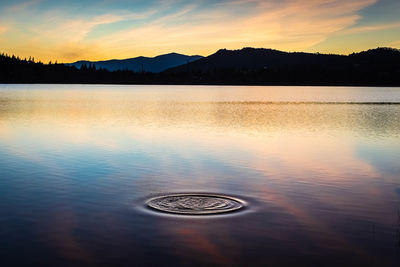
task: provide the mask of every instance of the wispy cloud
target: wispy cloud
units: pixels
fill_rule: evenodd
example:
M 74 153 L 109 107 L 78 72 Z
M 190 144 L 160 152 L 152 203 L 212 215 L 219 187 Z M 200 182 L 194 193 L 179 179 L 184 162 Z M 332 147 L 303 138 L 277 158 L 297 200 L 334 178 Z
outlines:
M 8 27 L 0 25 L 0 34 L 1 34 L 7 31 L 8 29 Z
M 74 19 L 70 18 L 58 10 L 57 12 L 48 12 L 41 15 L 41 20 L 47 23 L 42 23 L 25 26 L 25 28 L 15 32 L 15 35 L 25 42 L 16 44 L 13 48 L 26 56 L 30 54 L 35 54 L 37 58 L 45 59 L 43 61 L 52 60 L 59 60 L 67 62 L 82 58 L 104 57 L 103 52 L 97 40 L 91 41 L 84 40 L 96 27 L 126 21 L 136 21 L 143 20 L 154 14 L 154 11 L 144 12 L 138 13 L 125 11 L 86 17 L 78 16 Z M 35 53 L 28 53 L 25 47 L 29 47 L 33 51 L 45 51 L 46 55 Z
M 394 41 L 389 44 L 392 46 L 398 48 L 400 48 L 400 40 L 396 40 L 398 41 Z
M 30 29 L 35 33 L 35 38 L 42 38 L 48 40 L 54 40 L 61 43 L 66 41 L 71 42 L 78 42 L 82 40 L 93 28 L 99 25 L 114 23 L 123 20 L 123 17 L 121 16 L 110 14 L 106 14 L 87 19 L 73 19 L 64 21 L 62 18 L 53 18 L 53 23 L 49 25 L 47 24 L 40 25 Z
M 27 0 L 29 1 L 24 1 L 20 3 L 9 6 L 5 9 L 7 13 L 8 12 L 19 12 L 23 10 L 25 10 L 33 6 L 38 4 L 44 0 Z
M 101 42 L 105 49 L 109 51 L 118 46 L 116 52 L 122 54 L 126 53 L 133 48 L 147 54 L 152 53 L 157 53 L 156 50 L 166 52 L 176 50 L 187 52 L 192 51 L 196 53 L 209 54 L 222 47 L 231 48 L 239 48 L 245 46 L 261 46 L 272 47 L 289 50 L 301 50 L 321 41 L 333 33 L 351 26 L 359 17 L 357 11 L 366 6 L 372 4 L 376 0 L 361 0 L 339 1 L 330 0 L 322 1 L 310 1 L 288 0 L 279 3 L 268 1 L 235 1 L 229 3 L 238 5 L 250 2 L 255 5 L 248 15 L 239 17 L 232 15 L 232 10 L 224 8 L 213 10 L 210 14 L 206 13 L 191 14 L 187 16 L 183 13 L 172 14 L 171 16 L 155 21 L 139 28 L 133 28 L 101 38 Z M 177 19 L 180 15 L 185 18 L 185 22 L 177 25 L 169 23 L 169 18 Z M 216 20 L 219 17 L 223 19 Z
M 207 55 L 214 52 L 220 48 L 237 49 L 245 46 L 270 47 L 285 50 L 304 50 L 327 39 L 339 32 L 353 33 L 359 31 L 378 30 L 382 27 L 392 27 L 400 22 L 395 22 L 389 25 L 374 25 L 351 28 L 361 18 L 360 10 L 373 4 L 377 0 L 254 0 L 214 1 L 206 0 L 202 1 L 167 1 L 151 2 L 138 10 L 135 4 L 110 8 L 103 12 L 86 10 L 75 13 L 77 8 L 49 9 L 34 14 L 30 17 L 31 23 L 24 23 L 19 20 L 14 23 L 21 25 L 17 32 L 20 40 L 8 49 L 17 50 L 28 44 L 32 47 L 32 55 L 43 58 L 64 61 L 71 61 L 84 58 L 91 59 L 125 58 L 140 55 L 152 56 L 173 51 L 182 53 Z M 40 1 L 32 0 L 12 7 L 20 13 Z
M 395 28 L 400 28 L 400 22 L 395 22 L 393 23 L 387 23 L 374 25 L 362 26 L 354 27 L 347 29 L 344 30 L 340 33 L 344 34 L 348 34 L 364 32 L 377 31 L 381 30 L 385 30 Z

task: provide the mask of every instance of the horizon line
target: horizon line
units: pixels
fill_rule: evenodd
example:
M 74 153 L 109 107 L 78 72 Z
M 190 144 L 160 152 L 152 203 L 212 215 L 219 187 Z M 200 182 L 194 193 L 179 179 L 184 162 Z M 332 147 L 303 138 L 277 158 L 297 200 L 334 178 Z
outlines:
M 140 58 L 140 57 L 147 58 L 154 58 L 166 55 L 175 54 L 192 57 L 195 56 L 199 56 L 205 58 L 212 55 L 217 53 L 217 52 L 222 50 L 231 51 L 238 51 L 246 49 L 261 49 L 277 51 L 287 53 L 303 53 L 310 54 L 329 55 L 348 56 L 352 54 L 364 52 L 372 50 L 381 49 L 388 49 L 396 51 L 400 51 L 399 48 L 384 46 L 380 47 L 380 46 L 359 51 L 358 52 L 354 51 L 350 53 L 346 54 L 332 53 L 310 52 L 302 51 L 288 51 L 271 48 L 261 47 L 250 47 L 246 46 L 248 47 L 244 47 L 236 49 L 231 49 L 221 48 L 214 52 L 206 56 L 200 55 L 188 55 L 177 52 L 171 52 L 154 56 L 140 56 L 125 58 L 119 58 L 121 59 L 115 58 L 110 59 L 94 60 L 96 61 L 90 60 L 82 59 L 72 62 L 66 62 L 58 63 L 58 60 L 52 61 L 45 63 L 40 60 L 35 62 L 40 62 L 44 64 L 53 63 L 57 62 L 57 64 L 71 64 L 76 63 L 81 61 L 94 62 L 108 61 L 117 60 L 124 60 Z M 19 55 L 4 53 L 6 52 L 0 52 L 0 55 L 4 55 L 12 57 L 12 56 L 24 60 Z M 29 58 L 35 59 L 35 56 L 29 56 Z M 24 59 L 28 59 L 26 56 Z

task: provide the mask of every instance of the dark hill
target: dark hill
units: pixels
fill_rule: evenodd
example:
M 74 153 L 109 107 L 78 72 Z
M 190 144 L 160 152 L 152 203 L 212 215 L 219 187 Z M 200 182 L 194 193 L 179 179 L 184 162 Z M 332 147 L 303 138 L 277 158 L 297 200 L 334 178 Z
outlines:
M 276 50 L 259 48 L 244 48 L 240 50 L 230 50 L 222 49 L 211 55 L 190 63 L 167 70 L 169 72 L 202 71 L 208 71 L 222 69 L 240 69 L 255 70 L 272 68 L 277 69 L 299 67 L 307 67 L 320 66 L 331 69 L 340 69 L 353 68 L 354 66 L 367 64 L 370 65 L 380 65 L 374 67 L 386 66 L 390 65 L 394 68 L 399 68 L 400 64 L 400 50 L 391 48 L 379 48 L 352 54 L 348 56 L 342 55 L 296 52 L 285 52 Z
M 185 65 L 170 69 L 169 71 L 177 72 L 191 70 L 199 70 L 204 71 L 216 69 L 229 69 L 233 68 L 240 69 L 255 69 L 284 67 L 308 64 L 342 64 L 348 61 L 346 56 L 305 53 L 299 52 L 289 53 L 276 50 L 259 48 L 244 48 L 240 50 L 230 50 L 222 49 L 211 55 Z
M 378 48 L 349 55 L 342 55 L 296 52 L 284 52 L 276 50 L 259 48 L 244 48 L 240 50 L 230 50 L 222 49 L 209 56 L 187 64 L 166 70 L 165 74 L 176 78 L 176 82 L 190 76 L 189 80 L 193 83 L 218 84 L 265 84 L 298 85 L 396 85 L 400 85 L 400 50 L 391 48 Z
M 190 56 L 174 53 L 170 53 L 168 54 L 162 55 L 151 58 L 152 57 L 139 57 L 127 59 L 120 60 L 94 61 L 78 61 L 74 63 L 69 63 L 65 65 L 74 66 L 78 68 L 85 64 L 88 66 L 94 64 L 97 68 L 101 68 L 105 69 L 109 71 L 124 70 L 128 70 L 138 72 L 151 72 L 156 73 L 161 72 L 169 68 L 185 64 L 202 58 L 202 56 L 194 55 L 196 56 Z
M 220 50 L 214 54 L 190 63 L 157 73 L 143 71 L 135 72 L 128 70 L 110 71 L 104 68 L 96 69 L 92 63 L 88 66 L 84 64 L 81 68 L 59 64 L 44 64 L 33 59 L 21 59 L 17 57 L 0 54 L 0 83 L 80 83 L 141 84 L 210 84 L 233 85 L 330 85 L 353 86 L 400 86 L 400 50 L 388 48 L 379 48 L 352 54 L 348 56 L 304 53 L 290 53 L 267 49 L 244 48 L 246 49 L 232 51 L 226 50 Z

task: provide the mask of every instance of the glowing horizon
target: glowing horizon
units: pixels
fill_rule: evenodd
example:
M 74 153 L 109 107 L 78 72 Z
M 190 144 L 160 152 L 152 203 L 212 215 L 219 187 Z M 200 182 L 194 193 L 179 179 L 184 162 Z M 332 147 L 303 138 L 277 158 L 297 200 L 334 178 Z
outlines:
M 113 1 L 106 0 L 98 1 L 82 0 L 78 1 L 20 0 L 11 1 L 5 0 L 0 3 L 0 52 L 26 57 L 32 56 L 42 61 L 72 62 L 78 60 L 101 60 L 131 58 L 138 56 L 154 56 L 173 52 L 191 55 L 209 55 L 222 48 L 237 49 L 244 47 L 262 47 L 288 51 L 298 51 L 345 54 L 382 46 L 400 48 L 400 19 L 397 13 L 400 8 L 400 2 L 395 0 L 256 0 L 205 0 L 199 1 L 169 0 L 129 1 L 125 0 Z

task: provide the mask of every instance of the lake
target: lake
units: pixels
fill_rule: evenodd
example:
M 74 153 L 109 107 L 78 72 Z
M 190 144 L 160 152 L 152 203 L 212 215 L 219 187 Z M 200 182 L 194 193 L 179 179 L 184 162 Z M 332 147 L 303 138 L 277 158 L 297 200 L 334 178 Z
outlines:
M 306 87 L 182 86 L 50 85 L 0 85 L 0 259 L 4 266 L 28 264 L 63 266 L 90 266 L 183 265 L 312 266 L 342 265 L 400 266 L 400 88 L 354 87 Z M 231 196 L 245 202 L 245 208 L 230 213 L 210 215 L 182 215 L 158 212 L 146 206 L 146 200 L 160 196 L 179 193 L 216 194 Z

